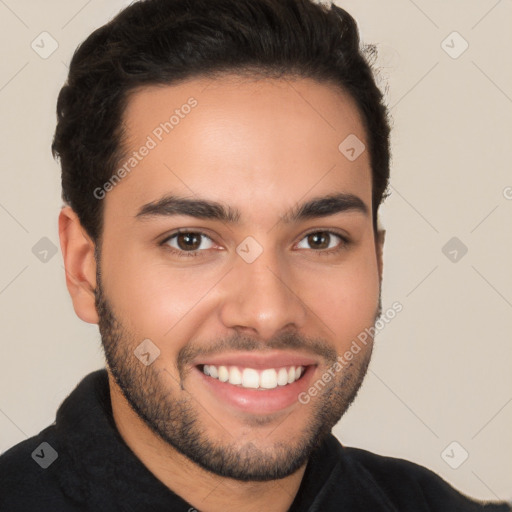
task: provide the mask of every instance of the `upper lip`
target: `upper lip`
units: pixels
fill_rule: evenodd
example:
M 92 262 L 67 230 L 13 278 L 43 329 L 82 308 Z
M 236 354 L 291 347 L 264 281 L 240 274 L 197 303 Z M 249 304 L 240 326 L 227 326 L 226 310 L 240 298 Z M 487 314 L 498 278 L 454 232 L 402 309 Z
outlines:
M 293 366 L 303 366 L 316 365 L 317 361 L 310 356 L 303 355 L 291 352 L 276 351 L 263 353 L 251 352 L 228 352 L 211 356 L 206 356 L 203 358 L 198 358 L 194 363 L 195 366 L 203 365 L 226 366 L 234 366 L 258 369 L 286 367 Z

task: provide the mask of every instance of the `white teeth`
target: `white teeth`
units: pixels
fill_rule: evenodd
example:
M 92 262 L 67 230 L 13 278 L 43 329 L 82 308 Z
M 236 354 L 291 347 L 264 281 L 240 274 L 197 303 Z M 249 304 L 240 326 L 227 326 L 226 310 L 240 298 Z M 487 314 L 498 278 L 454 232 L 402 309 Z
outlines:
M 261 372 L 260 381 L 260 387 L 267 389 L 272 389 L 277 387 L 277 373 L 275 369 L 266 369 Z
M 234 366 L 228 366 L 222 365 L 218 366 L 212 365 L 203 365 L 203 373 L 208 376 L 230 384 L 252 389 L 273 389 L 279 386 L 284 386 L 292 383 L 299 379 L 304 372 L 304 367 L 300 366 L 282 367 L 277 369 L 273 368 L 258 370 L 251 368 L 241 368 Z
M 228 381 L 229 377 L 229 374 L 228 369 L 224 366 L 220 366 L 218 369 L 218 377 L 221 382 L 225 382 Z
M 242 384 L 242 374 L 238 368 L 236 367 L 231 367 L 229 373 L 229 383 L 234 385 L 238 385 Z
M 242 375 L 242 386 L 248 388 L 259 388 L 259 376 L 257 371 L 253 369 L 249 368 L 244 368 Z
M 277 384 L 281 386 L 286 385 L 288 382 L 288 371 L 284 368 L 280 368 L 277 374 Z

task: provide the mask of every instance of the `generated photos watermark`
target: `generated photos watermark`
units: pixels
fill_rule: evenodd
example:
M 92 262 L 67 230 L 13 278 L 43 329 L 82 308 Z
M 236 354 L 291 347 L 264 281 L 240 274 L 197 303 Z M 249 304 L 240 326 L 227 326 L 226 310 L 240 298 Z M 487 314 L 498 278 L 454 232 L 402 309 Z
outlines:
M 381 331 L 403 310 L 403 306 L 400 302 L 396 301 L 380 317 L 375 323 L 374 327 L 365 328 L 352 342 L 351 347 L 341 355 L 338 356 L 337 361 L 326 370 L 318 380 L 309 387 L 307 391 L 301 392 L 298 396 L 298 401 L 302 404 L 308 404 L 312 398 L 325 388 L 326 384 L 335 378 L 336 374 L 349 364 L 355 356 L 362 350 L 362 346 L 366 346 L 369 339 L 373 339 L 376 333 Z
M 157 147 L 159 143 L 163 141 L 165 137 L 175 129 L 198 104 L 198 102 L 194 97 L 190 97 L 180 108 L 174 110 L 174 113 L 170 116 L 168 120 L 162 122 L 152 130 L 151 134 L 147 136 L 145 143 L 136 151 L 133 151 L 131 155 L 103 186 L 94 189 L 93 194 L 96 199 L 101 200 L 105 198 L 107 193 L 113 189 L 120 183 L 122 179 L 129 175 L 134 168 L 149 155 L 151 151 Z

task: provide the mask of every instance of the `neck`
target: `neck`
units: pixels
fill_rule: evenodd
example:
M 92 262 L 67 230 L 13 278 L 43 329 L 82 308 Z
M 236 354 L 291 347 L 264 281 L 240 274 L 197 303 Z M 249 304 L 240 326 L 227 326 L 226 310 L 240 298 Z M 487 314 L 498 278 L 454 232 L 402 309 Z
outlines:
M 153 432 L 133 410 L 109 373 L 109 382 L 113 416 L 117 428 L 122 438 L 136 456 L 154 476 L 172 491 L 197 509 L 206 512 L 223 512 L 234 509 L 240 512 L 263 510 L 267 512 L 286 512 L 290 507 L 297 493 L 305 471 L 305 465 L 291 475 L 283 479 L 264 482 L 244 482 L 217 475 L 205 470 L 177 451 Z

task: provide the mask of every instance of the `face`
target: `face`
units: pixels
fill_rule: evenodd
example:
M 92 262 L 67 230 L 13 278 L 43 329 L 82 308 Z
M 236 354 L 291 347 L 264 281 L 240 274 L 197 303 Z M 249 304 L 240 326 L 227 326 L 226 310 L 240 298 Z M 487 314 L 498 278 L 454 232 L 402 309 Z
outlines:
M 365 375 L 372 348 L 371 340 L 346 364 L 336 366 L 337 357 L 345 353 L 360 333 L 374 324 L 378 312 L 380 285 L 379 259 L 372 219 L 370 160 L 367 150 L 351 162 L 337 147 L 351 134 L 367 144 L 360 117 L 350 98 L 330 86 L 309 80 L 254 80 L 226 77 L 212 81 L 199 79 L 173 86 L 144 88 L 132 95 L 125 113 L 127 158 L 120 163 L 126 171 L 104 197 L 104 227 L 97 277 L 96 302 L 100 330 L 112 381 L 147 426 L 169 445 L 212 473 L 242 480 L 272 480 L 290 475 L 305 463 L 312 450 L 327 435 L 352 402 Z

